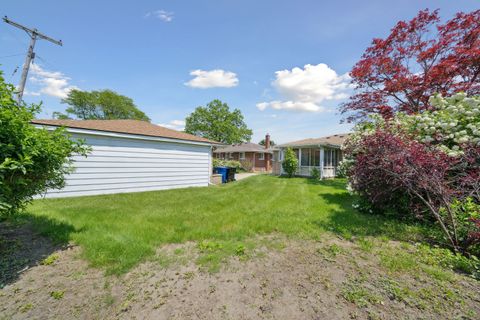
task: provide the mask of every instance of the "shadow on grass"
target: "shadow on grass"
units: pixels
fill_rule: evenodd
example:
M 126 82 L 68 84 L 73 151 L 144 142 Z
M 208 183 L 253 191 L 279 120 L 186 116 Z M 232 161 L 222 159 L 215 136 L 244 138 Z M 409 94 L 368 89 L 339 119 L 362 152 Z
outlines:
M 314 224 L 327 230 L 335 233 L 345 238 L 372 236 L 377 237 L 385 237 L 393 240 L 408 241 L 416 241 L 424 239 L 425 233 L 424 227 L 419 223 L 403 221 L 394 217 L 388 217 L 377 215 L 363 213 L 359 212 L 351 206 L 356 198 L 347 193 L 332 194 L 332 193 L 319 194 L 327 203 L 338 206 L 326 220 L 319 221 L 315 221 Z M 337 185 L 333 179 L 330 183 L 334 186 Z
M 70 238 L 70 234 L 77 231 L 71 225 L 44 217 L 30 215 L 28 214 L 22 214 L 14 218 L 0 221 L 0 288 L 15 282 L 20 276 L 22 272 L 34 266 L 39 264 L 46 258 L 56 251 L 66 247 Z
M 306 183 L 312 185 L 319 185 L 331 187 L 341 189 L 345 189 L 346 185 L 346 179 L 341 178 L 329 179 L 321 179 L 323 180 L 318 179 L 314 179 L 310 177 L 299 176 L 289 177 L 286 175 L 281 175 L 279 176 L 275 176 L 279 179 L 292 179 L 294 178 L 301 179 L 305 180 Z
M 344 190 L 346 187 L 346 180 L 344 179 L 328 179 L 318 180 L 310 178 L 305 178 L 307 182 L 307 184 L 316 185 L 326 186 L 340 189 Z

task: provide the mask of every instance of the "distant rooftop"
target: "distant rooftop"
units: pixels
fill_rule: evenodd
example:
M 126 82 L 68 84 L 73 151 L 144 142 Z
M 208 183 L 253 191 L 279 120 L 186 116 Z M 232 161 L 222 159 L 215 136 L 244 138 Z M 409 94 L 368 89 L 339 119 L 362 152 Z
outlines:
M 246 143 L 236 144 L 218 148 L 213 152 L 218 153 L 225 153 L 244 152 L 249 152 L 272 153 L 272 149 L 265 149 L 265 147 L 261 145 L 253 143 L 248 142 Z
M 341 146 L 350 134 L 349 133 L 339 134 L 317 138 L 312 138 L 295 141 L 281 144 L 276 147 L 291 147 L 312 146 L 317 146 L 321 145 L 326 146 L 334 146 L 341 147 Z

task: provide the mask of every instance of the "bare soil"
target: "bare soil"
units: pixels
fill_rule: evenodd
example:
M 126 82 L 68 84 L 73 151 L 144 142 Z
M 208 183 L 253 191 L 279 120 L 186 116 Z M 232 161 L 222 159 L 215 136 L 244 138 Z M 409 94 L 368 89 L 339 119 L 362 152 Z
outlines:
M 2 277 L 8 284 L 0 290 L 0 319 L 457 319 L 480 319 L 480 282 L 463 275 L 451 273 L 449 280 L 437 281 L 422 274 L 392 273 L 382 267 L 376 254 L 362 250 L 353 242 L 326 235 L 322 241 L 302 241 L 273 236 L 257 241 L 263 244 L 245 255 L 233 257 L 223 263 L 220 272 L 210 273 L 195 262 L 200 254 L 195 243 L 172 245 L 159 248 L 156 256 L 121 276 L 108 276 L 101 270 L 89 267 L 86 261 L 80 258 L 82 248 L 74 246 L 57 248 L 46 239 L 29 232 L 27 226 L 17 229 L 17 247 L 8 250 L 2 246 L 2 261 L 7 250 L 9 259 L 27 259 L 29 263 L 12 263 L 2 271 Z M 56 255 L 51 264 L 41 264 L 47 253 Z M 11 230 L 2 234 L 4 243 L 14 234 Z

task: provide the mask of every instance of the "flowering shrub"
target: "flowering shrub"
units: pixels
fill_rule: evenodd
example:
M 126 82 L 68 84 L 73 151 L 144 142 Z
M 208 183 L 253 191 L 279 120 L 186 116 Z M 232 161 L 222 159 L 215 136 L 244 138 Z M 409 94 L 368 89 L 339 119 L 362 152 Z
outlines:
M 321 175 L 320 176 L 320 172 L 318 168 L 314 167 L 313 167 L 310 172 L 310 175 L 313 180 L 319 180 Z
M 404 122 L 403 127 L 407 128 L 415 137 L 417 140 L 435 145 L 450 156 L 457 156 L 463 154 L 462 145 L 466 144 L 480 146 L 480 96 L 468 97 L 463 93 L 458 93 L 450 97 L 445 98 L 438 94 L 431 97 L 429 102 L 436 109 L 433 111 L 428 111 L 415 115 L 400 117 L 400 121 Z
M 349 178 L 350 188 L 364 199 L 363 208 L 368 208 L 369 212 L 389 213 L 412 215 L 436 222 L 443 232 L 445 239 L 455 251 L 479 253 L 480 233 L 480 140 L 479 136 L 480 124 L 479 97 L 467 97 L 461 93 L 448 98 L 436 95 L 430 99 L 432 105 L 439 108 L 414 115 L 400 113 L 388 120 L 375 116 L 369 121 L 357 125 L 355 132 L 348 140 L 345 148 L 346 160 L 342 164 Z M 365 205 L 365 201 L 371 206 Z

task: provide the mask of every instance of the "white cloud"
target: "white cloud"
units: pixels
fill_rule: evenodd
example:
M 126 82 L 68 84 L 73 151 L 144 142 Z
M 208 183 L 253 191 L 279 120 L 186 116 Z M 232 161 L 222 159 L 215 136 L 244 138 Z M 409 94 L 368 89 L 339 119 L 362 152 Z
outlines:
M 38 65 L 32 63 L 30 69 L 32 76 L 28 79 L 40 87 L 37 91 L 26 91 L 26 95 L 38 96 L 43 94 L 55 97 L 62 98 L 66 98 L 69 92 L 74 89 L 78 89 L 78 87 L 74 86 L 69 83 L 71 79 L 60 72 L 56 71 L 49 71 L 44 69 Z
M 262 111 L 268 108 L 279 110 L 287 110 L 300 111 L 315 112 L 324 111 L 325 108 L 316 104 L 312 102 L 304 101 L 294 101 L 288 100 L 290 101 L 274 101 L 258 103 L 257 108 Z
M 182 131 L 184 130 L 185 126 L 185 121 L 183 120 L 173 120 L 168 123 L 163 124 L 159 124 L 159 126 L 161 126 L 175 130 Z
M 238 86 L 239 81 L 236 74 L 232 72 L 226 71 L 219 69 L 209 71 L 199 70 L 194 70 L 189 74 L 195 77 L 189 81 L 184 84 L 194 88 L 199 88 L 206 89 L 204 88 L 224 87 L 226 88 Z
M 339 75 L 327 65 L 323 63 L 316 65 L 306 64 L 303 69 L 296 67 L 291 70 L 276 71 L 276 78 L 271 84 L 285 100 L 279 101 L 262 102 L 257 104 L 257 108 L 262 111 L 268 108 L 279 110 L 291 110 L 296 111 L 319 112 L 327 110 L 321 103 L 327 100 L 341 100 L 347 98 L 351 89 L 349 73 Z
M 23 95 L 26 96 L 40 96 L 41 94 L 40 92 L 34 91 L 30 91 L 26 89 L 24 89 Z M 17 88 L 18 90 L 18 87 Z
M 146 18 L 153 17 L 161 20 L 165 22 L 170 22 L 172 21 L 174 17 L 174 13 L 163 10 L 156 10 L 146 13 L 145 16 Z

